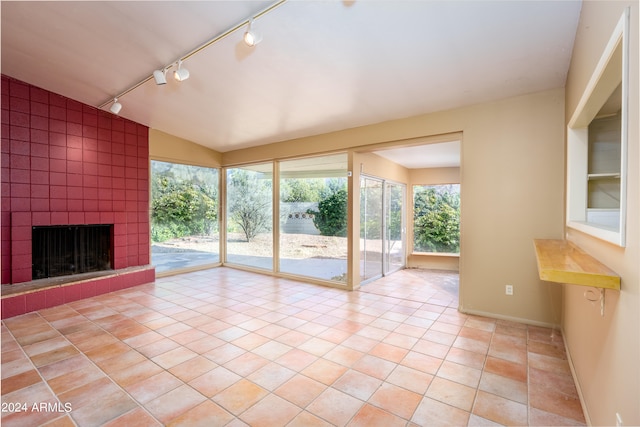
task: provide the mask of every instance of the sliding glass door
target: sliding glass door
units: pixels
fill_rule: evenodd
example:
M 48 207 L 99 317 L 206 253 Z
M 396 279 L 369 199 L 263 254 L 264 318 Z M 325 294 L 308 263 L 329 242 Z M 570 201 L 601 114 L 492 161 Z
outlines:
M 360 277 L 362 282 L 370 281 L 404 267 L 405 261 L 404 246 L 404 217 L 403 210 L 405 205 L 404 200 L 405 186 L 380 179 L 363 175 L 360 182 Z
M 376 178 L 362 176 L 360 183 L 360 271 L 361 281 L 371 280 L 382 276 L 383 270 L 383 181 Z
M 385 237 L 385 241 L 384 274 L 388 274 L 404 267 L 405 263 L 405 249 L 404 238 L 406 228 L 404 222 L 405 217 L 404 213 L 406 186 L 402 184 L 385 181 L 384 185 Z

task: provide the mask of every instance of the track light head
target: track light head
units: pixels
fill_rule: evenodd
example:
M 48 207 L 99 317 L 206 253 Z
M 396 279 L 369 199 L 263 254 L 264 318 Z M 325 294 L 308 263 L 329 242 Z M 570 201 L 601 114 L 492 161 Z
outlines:
M 178 67 L 174 72 L 174 78 L 178 81 L 183 81 L 188 79 L 189 77 L 189 72 L 186 68 L 182 68 L 182 60 L 179 60 L 178 63 L 177 67 Z
M 122 104 L 119 103 L 117 99 L 118 98 L 114 98 L 114 101 L 111 107 L 110 106 L 110 110 L 112 113 L 117 115 L 120 111 L 122 107 Z
M 254 20 L 250 18 L 247 29 L 244 34 L 243 38 L 245 43 L 250 47 L 252 47 L 256 45 L 262 41 L 262 36 L 259 34 L 252 28 Z
M 166 78 L 166 69 L 161 69 L 163 70 L 156 70 L 153 72 L 153 76 L 157 85 L 163 85 L 167 83 Z

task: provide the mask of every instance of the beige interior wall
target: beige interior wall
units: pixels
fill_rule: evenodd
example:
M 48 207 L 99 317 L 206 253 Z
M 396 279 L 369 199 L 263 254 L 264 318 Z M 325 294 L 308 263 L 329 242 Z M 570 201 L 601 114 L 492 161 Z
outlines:
M 412 223 L 413 219 L 412 212 L 409 212 L 408 218 L 407 239 L 407 244 L 409 252 L 407 263 L 407 267 L 412 268 L 422 268 L 455 271 L 459 271 L 459 256 L 446 254 L 434 254 L 412 253 L 414 237 Z M 409 205 L 412 205 L 412 201 L 413 191 L 412 186 L 417 185 L 428 185 L 451 184 L 460 183 L 460 167 L 444 167 L 442 168 L 436 168 L 414 169 L 410 170 L 410 181 L 408 191 Z
M 533 238 L 561 238 L 563 233 L 564 159 L 564 89 L 556 89 L 459 109 L 434 113 L 259 147 L 223 153 L 222 164 L 236 164 L 308 155 L 321 152 L 361 150 L 366 146 L 462 132 L 460 181 L 462 190 L 460 284 L 460 307 L 462 311 L 540 324 L 560 324 L 560 288 L 547 286 L 538 279 L 533 243 Z M 514 296 L 505 296 L 505 284 L 514 285 Z M 349 205 L 357 212 L 358 206 L 356 197 Z M 356 236 L 356 229 L 351 229 L 352 236 Z M 354 180 L 358 171 L 352 169 Z
M 460 266 L 460 258 L 458 255 L 440 254 L 436 253 L 432 254 L 420 253 L 409 253 L 407 260 L 407 268 L 414 268 L 438 270 L 442 270 L 455 272 L 459 272 Z
M 568 228 L 567 237 L 579 246 L 622 276 L 621 292 L 607 290 L 604 317 L 600 315 L 600 306 L 589 303 L 583 296 L 585 289 L 578 286 L 564 285 L 564 301 L 563 328 L 568 350 L 589 420 L 594 425 L 616 425 L 616 413 L 620 414 L 623 425 L 640 425 L 640 251 L 639 247 L 640 235 L 640 154 L 638 124 L 639 86 L 638 2 L 585 1 L 583 6 L 566 87 L 566 118 L 571 117 L 611 34 L 625 7 L 631 6 L 629 114 L 630 118 L 628 140 L 627 244 L 624 249 L 596 239 Z
M 170 162 L 199 166 L 216 168 L 221 166 L 222 158 L 222 154 L 198 144 L 163 132 L 155 129 L 149 129 L 149 148 L 151 160 Z
M 354 154 L 354 168 L 367 175 L 406 184 L 409 182 L 410 170 L 396 163 L 372 153 L 363 152 L 359 152 Z
M 410 170 L 410 185 L 428 185 L 451 184 L 456 184 L 460 183 L 460 167 L 442 167 L 440 168 L 436 168 L 414 169 Z
M 551 287 L 539 280 L 533 247 L 533 238 L 561 238 L 563 233 L 564 155 L 563 143 L 564 89 L 559 89 L 483 105 L 465 110 L 468 121 L 464 128 L 461 163 L 461 241 L 460 264 L 461 286 L 461 308 L 467 311 L 543 324 L 558 324 L 560 319 L 559 306 L 560 293 L 558 287 Z M 507 296 L 504 289 L 507 284 L 513 285 L 514 296 Z

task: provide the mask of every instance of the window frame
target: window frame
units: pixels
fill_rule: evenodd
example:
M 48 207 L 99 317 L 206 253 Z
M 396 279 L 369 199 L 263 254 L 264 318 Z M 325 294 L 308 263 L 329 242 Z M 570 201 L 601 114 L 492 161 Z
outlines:
M 611 243 L 624 247 L 626 243 L 626 210 L 627 173 L 628 119 L 629 55 L 629 8 L 627 8 L 621 17 L 613 32 L 572 116 L 567 127 L 567 185 L 566 226 Z M 621 97 L 620 180 L 620 201 L 617 230 L 589 221 L 587 216 L 588 202 L 588 187 L 589 137 L 588 127 L 613 91 L 611 90 L 621 84 Z M 621 55 L 620 70 L 617 65 L 617 55 Z
M 342 287 L 348 285 L 348 270 L 350 261 L 348 251 L 348 241 L 345 245 L 346 258 L 344 260 L 343 272 L 329 278 L 318 275 L 312 273 L 312 269 L 307 270 L 292 268 L 292 259 L 283 257 L 283 253 L 288 247 L 282 242 L 284 232 L 286 220 L 283 222 L 283 205 L 287 203 L 282 200 L 282 189 L 288 179 L 328 179 L 333 178 L 344 179 L 345 189 L 349 194 L 349 179 L 348 156 L 346 152 L 331 153 L 277 160 L 278 194 L 275 194 L 278 213 L 277 217 L 278 227 L 278 233 L 274 235 L 274 249 L 277 245 L 277 262 L 276 273 L 294 277 L 303 277 L 308 280 L 319 281 Z M 329 169 L 315 165 L 300 171 L 293 171 L 297 167 L 304 167 L 305 162 L 320 160 L 322 166 L 328 159 L 335 159 L 343 157 L 344 169 Z M 345 222 L 349 223 L 349 213 L 347 208 Z M 345 238 L 349 238 L 348 229 Z M 321 235 L 318 229 L 318 237 Z M 301 260 L 308 260 L 303 257 Z

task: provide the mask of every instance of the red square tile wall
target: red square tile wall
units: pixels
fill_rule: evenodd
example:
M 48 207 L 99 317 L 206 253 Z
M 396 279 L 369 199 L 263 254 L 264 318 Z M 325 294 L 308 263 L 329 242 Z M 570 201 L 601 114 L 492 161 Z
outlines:
M 13 297 L 9 298 L 5 298 L 1 300 L 1 307 L 0 311 L 2 319 L 19 315 L 24 314 L 27 306 L 26 295 L 20 295 Z
M 99 224 L 114 224 L 114 268 L 118 269 L 149 264 L 149 192 L 148 188 L 149 164 L 148 128 L 144 126 L 3 75 L 1 96 L 2 100 L 2 197 L 1 201 L 2 221 L 0 229 L 2 247 L 1 279 L 3 285 L 31 281 L 31 227 L 38 225 Z M 67 290 L 67 295 L 51 293 L 48 299 L 74 299 L 93 294 L 96 289 Z M 19 303 L 38 308 L 44 303 L 35 297 Z

